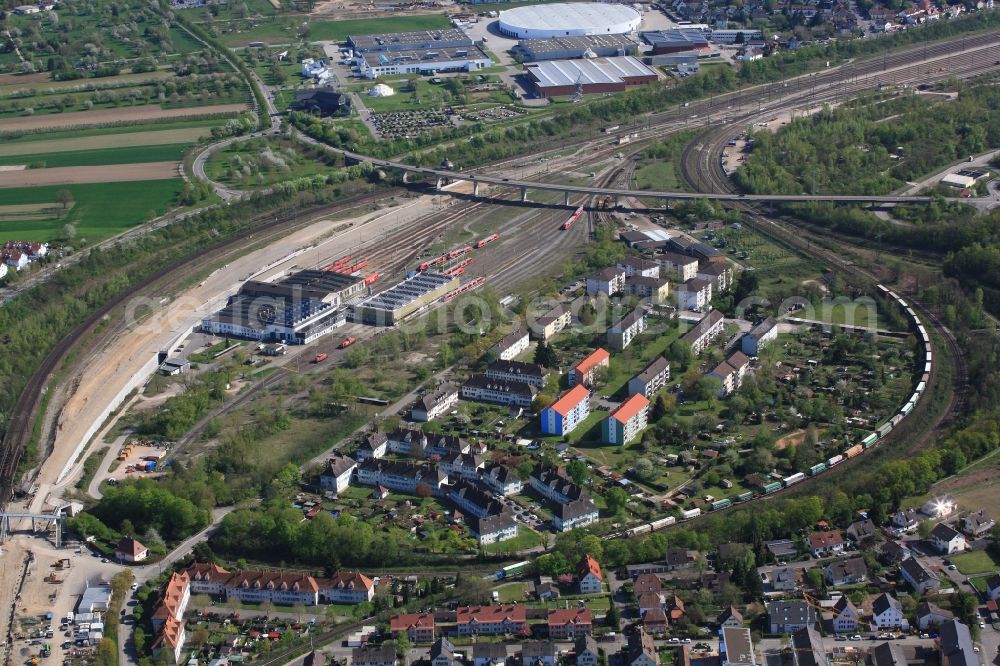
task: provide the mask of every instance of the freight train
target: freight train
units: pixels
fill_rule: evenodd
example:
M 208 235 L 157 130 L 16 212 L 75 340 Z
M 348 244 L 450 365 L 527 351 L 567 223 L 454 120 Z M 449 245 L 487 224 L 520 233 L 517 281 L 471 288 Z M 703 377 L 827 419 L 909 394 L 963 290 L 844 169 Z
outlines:
M 853 458 L 876 446 L 912 412 L 925 392 L 933 365 L 931 345 L 927 330 L 913 308 L 897 294 L 880 283 L 877 287 L 883 296 L 894 300 L 910 319 L 912 327 L 920 339 L 925 355 L 922 375 L 909 399 L 888 421 L 842 453 L 829 458 L 827 462 L 812 466 L 805 472 L 800 472 L 764 485 L 756 492 L 748 491 L 736 496 L 733 500 L 727 499 L 715 501 L 707 506 L 709 512 L 719 511 L 756 498 L 773 494 L 812 477 L 818 476 L 838 465 L 845 460 Z M 637 536 L 698 518 L 703 512 L 699 508 L 686 511 L 682 511 L 681 518 L 668 517 L 633 527 L 623 531 L 607 535 L 605 539 Z

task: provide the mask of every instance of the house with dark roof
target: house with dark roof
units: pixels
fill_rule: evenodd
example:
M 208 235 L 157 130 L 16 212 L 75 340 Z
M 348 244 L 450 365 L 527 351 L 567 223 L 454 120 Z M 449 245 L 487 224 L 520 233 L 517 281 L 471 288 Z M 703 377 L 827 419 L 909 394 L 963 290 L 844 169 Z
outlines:
M 846 559 L 840 559 L 831 562 L 824 567 L 824 573 L 827 581 L 830 585 L 835 586 L 854 584 L 865 582 L 867 580 L 868 572 L 864 559 L 860 557 Z
M 990 515 L 984 508 L 980 509 L 965 516 L 961 520 L 961 528 L 964 533 L 973 538 L 981 538 L 995 527 L 995 522 Z
M 539 390 L 534 386 L 523 382 L 494 379 L 490 378 L 484 374 L 474 374 L 461 386 L 461 398 L 467 400 L 519 407 L 529 410 Z
M 320 117 L 339 116 L 349 116 L 352 109 L 350 95 L 325 88 L 316 88 L 314 89 L 296 91 L 295 99 L 290 106 L 291 110 L 306 112 Z
M 616 351 L 622 351 L 629 346 L 634 339 L 645 331 L 647 326 L 646 309 L 638 307 L 612 325 L 607 331 L 607 344 Z
M 966 541 L 964 536 L 952 527 L 943 523 L 940 523 L 935 526 L 930 535 L 930 539 L 936 550 L 942 554 L 951 554 L 964 551 L 966 548 Z
M 574 650 L 576 657 L 576 666 L 598 666 L 600 650 L 595 639 L 589 634 L 577 636 L 574 646 Z
M 720 644 L 720 651 L 722 655 L 722 666 L 758 666 L 759 662 L 756 656 L 752 641 L 750 629 L 740 627 L 723 627 L 722 632 L 722 640 Z
M 860 614 L 857 608 L 846 595 L 842 595 L 833 607 L 833 628 L 836 633 L 853 633 L 858 629 L 860 618 Z
M 504 666 L 507 660 L 506 645 L 499 643 L 477 642 L 472 645 L 472 660 L 473 666 Z
M 396 666 L 397 662 L 395 648 L 390 645 L 384 645 L 382 646 L 372 646 L 358 647 L 353 649 L 351 655 L 351 660 L 352 666 Z
M 487 378 L 500 381 L 525 383 L 540 389 L 544 386 L 547 371 L 539 364 L 516 361 L 511 361 L 496 361 L 488 365 L 484 374 Z
M 690 550 L 683 548 L 673 547 L 666 550 L 665 559 L 665 563 L 668 571 L 692 568 L 698 560 L 700 556 L 699 552 L 695 550 Z
M 504 510 L 499 513 L 482 517 L 474 517 L 469 520 L 470 527 L 480 545 L 484 545 L 501 542 L 516 538 L 518 533 L 518 525 L 512 514 L 508 511 Z
M 803 627 L 792 632 L 791 646 L 792 650 L 792 662 L 794 666 L 828 666 L 832 663 L 824 647 L 820 634 L 811 625 Z
M 880 560 L 888 564 L 894 564 L 910 557 L 911 553 L 909 549 L 892 540 L 881 542 L 879 547 L 880 553 Z
M 759 356 L 760 352 L 772 341 L 777 338 L 778 331 L 777 322 L 772 318 L 768 317 L 756 325 L 746 334 L 741 339 L 741 348 L 744 354 L 752 357 Z
M 923 596 L 929 592 L 937 589 L 940 585 L 940 581 L 915 558 L 911 557 L 902 561 L 900 569 L 901 577 L 910 584 L 918 595 Z
M 388 450 L 387 434 L 380 432 L 376 432 L 367 435 L 363 438 L 354 456 L 359 462 L 372 459 L 378 459 L 384 457 Z
M 874 647 L 869 653 L 868 662 L 869 666 L 908 666 L 908 662 L 900 645 L 894 642 L 884 642 Z
M 350 481 L 357 464 L 353 458 L 334 452 L 328 460 L 323 472 L 319 475 L 319 483 L 322 490 L 337 493 L 341 493 L 349 487 Z
M 690 345 L 693 353 L 697 356 L 710 344 L 712 340 L 722 332 L 724 328 L 724 316 L 719 310 L 712 310 L 698 321 L 695 325 L 682 336 L 680 339 Z
M 949 611 L 943 609 L 932 603 L 924 601 L 917 605 L 915 613 L 918 627 L 922 632 L 939 626 L 945 622 L 955 618 L 954 614 Z
M 443 415 L 456 406 L 459 398 L 459 390 L 454 384 L 444 384 L 431 392 L 424 394 L 411 409 L 411 417 L 414 421 L 423 422 L 429 422 Z
M 580 527 L 584 527 L 599 521 L 599 511 L 597 507 L 589 497 L 555 505 L 552 509 L 553 518 L 552 523 L 557 531 L 567 531 Z
M 942 666 L 981 666 L 981 661 L 975 651 L 969 627 L 955 619 L 944 622 L 939 629 L 939 639 L 940 653 Z
M 523 330 L 517 329 L 506 335 L 495 345 L 488 352 L 490 359 L 496 361 L 510 361 L 527 349 L 529 345 L 529 335 L 527 329 Z
M 525 641 L 521 647 L 521 666 L 555 666 L 559 652 L 557 648 L 552 642 L 546 641 Z
M 718 625 L 723 628 L 728 627 L 741 627 L 743 624 L 743 616 L 734 606 L 729 606 L 724 609 L 716 619 Z
M 905 631 L 909 631 L 909 624 L 904 615 L 902 607 L 899 601 L 894 597 L 886 593 L 882 593 L 873 601 L 873 624 L 881 630 L 888 629 L 902 629 Z
M 434 642 L 430 650 L 430 666 L 462 666 L 462 661 L 461 656 L 456 653 L 454 646 L 447 638 L 441 637 Z
M 482 482 L 496 492 L 502 495 L 507 496 L 521 492 L 523 488 L 523 482 L 512 469 L 506 466 L 494 463 L 489 465 L 481 472 L 480 477 Z
M 597 271 L 586 278 L 586 290 L 589 295 L 595 295 L 601 293 L 610 296 L 623 292 L 625 287 L 625 281 L 626 273 L 624 269 L 615 267 L 609 267 Z
M 644 628 L 637 628 L 628 636 L 626 644 L 622 652 L 621 666 L 659 666 L 659 655 L 651 635 Z
M 851 543 L 858 545 L 869 541 L 875 538 L 876 534 L 876 528 L 873 522 L 869 519 L 852 522 L 844 533 Z
M 791 634 L 805 628 L 812 628 L 816 624 L 817 618 L 815 609 L 805 601 L 797 600 L 781 600 L 774 601 L 767 605 L 769 632 L 773 634 Z
M 629 380 L 627 390 L 629 395 L 641 394 L 650 400 L 666 385 L 670 378 L 670 364 L 664 357 L 658 356 L 641 372 Z

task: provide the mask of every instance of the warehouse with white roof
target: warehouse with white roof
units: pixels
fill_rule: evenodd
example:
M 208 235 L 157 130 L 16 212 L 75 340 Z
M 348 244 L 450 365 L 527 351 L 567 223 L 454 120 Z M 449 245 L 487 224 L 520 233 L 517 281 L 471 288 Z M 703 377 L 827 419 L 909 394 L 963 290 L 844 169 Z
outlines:
M 544 61 L 525 65 L 525 70 L 540 96 L 545 97 L 572 95 L 580 90 L 583 94 L 621 92 L 630 86 L 643 85 L 656 81 L 658 77 L 655 71 L 651 69 L 632 56 L 568 60 Z
M 557 3 L 525 6 L 499 12 L 498 30 L 505 36 L 522 39 L 539 39 L 560 37 L 631 33 L 639 28 L 642 18 L 641 13 L 628 5 L 591 2 L 587 3 Z

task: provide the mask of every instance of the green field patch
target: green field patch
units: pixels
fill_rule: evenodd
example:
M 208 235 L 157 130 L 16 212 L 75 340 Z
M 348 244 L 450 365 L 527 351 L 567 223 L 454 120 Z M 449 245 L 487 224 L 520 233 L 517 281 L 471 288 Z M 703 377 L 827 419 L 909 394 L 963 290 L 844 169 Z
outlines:
M 395 16 L 371 19 L 357 19 L 337 21 L 310 21 L 308 40 L 313 41 L 345 41 L 348 35 L 363 35 L 367 34 L 440 29 L 447 28 L 452 25 L 445 15 L 432 15 L 428 16 Z M 250 29 L 226 34 L 220 37 L 221 41 L 228 46 L 245 46 L 251 42 L 281 43 L 296 41 L 302 18 L 288 18 L 268 22 Z
M 636 187 L 641 190 L 675 191 L 685 189 L 678 176 L 674 163 L 665 161 L 648 164 L 638 169 L 635 173 Z
M 952 562 L 962 574 L 967 575 L 990 573 L 998 570 L 1000 567 L 986 551 L 975 551 L 954 556 L 950 558 Z
M 332 168 L 321 161 L 303 154 L 295 143 L 285 140 L 275 140 L 255 139 L 246 141 L 235 142 L 211 155 L 206 165 L 206 172 L 209 178 L 223 183 L 245 187 L 263 186 L 300 177 L 330 172 Z
M 33 144 L 45 141 L 54 141 L 90 137 L 108 137 L 109 142 L 114 140 L 112 137 L 122 134 L 154 133 L 164 131 L 201 128 L 207 136 L 210 132 L 210 128 L 222 125 L 226 120 L 215 118 L 202 118 L 198 119 L 140 123 L 111 127 L 85 127 L 60 130 L 56 129 L 39 132 L 26 132 L 2 137 L 0 148 L 9 151 L 14 144 Z M 118 145 L 136 145 L 122 141 L 121 143 L 113 143 L 104 147 L 114 147 Z M 43 149 L 57 153 L 59 149 Z M 0 152 L 0 154 L 14 154 L 9 152 Z M 29 152 L 38 150 L 32 147 Z M 147 142 L 142 145 L 152 145 Z M 179 141 L 175 139 L 171 143 Z
M 209 127 L 193 127 L 191 128 L 142 132 L 130 132 L 51 140 L 42 140 L 31 142 L 11 142 L 0 145 L 0 156 L 33 155 L 79 151 L 92 151 L 104 149 L 182 144 L 189 145 L 211 134 Z
M 32 154 L 22 155 L 0 156 L 0 165 L 28 164 L 32 166 L 52 168 L 57 167 L 110 165 L 166 161 L 178 161 L 182 159 L 185 152 L 191 143 L 148 146 L 142 146 Z
M 149 72 L 122 74 L 118 76 L 95 79 L 82 79 L 59 81 L 54 80 L 37 83 L 23 83 L 19 82 L 7 83 L 0 83 L 0 98 L 17 91 L 31 91 L 37 95 L 46 95 L 49 91 L 62 93 L 75 90 L 84 91 L 89 87 L 109 88 L 119 86 L 133 85 L 144 82 L 172 78 L 176 76 L 173 70 L 167 69 L 162 69 Z
M 71 223 L 76 224 L 76 238 L 93 242 L 120 232 L 148 220 L 151 214 L 161 215 L 173 205 L 183 185 L 182 179 L 65 185 L 8 189 L 3 193 L 5 205 L 48 204 L 57 199 L 56 192 L 66 190 L 72 194 L 75 205 L 66 216 L 58 219 L 42 219 L 7 221 L 0 225 L 0 241 L 14 239 L 49 241 L 60 236 L 64 224 Z
M 57 202 L 44 202 L 43 203 L 12 205 L 0 205 L 0 222 L 28 220 L 34 220 L 55 219 L 61 217 L 69 212 L 76 203 L 71 201 L 66 207 Z

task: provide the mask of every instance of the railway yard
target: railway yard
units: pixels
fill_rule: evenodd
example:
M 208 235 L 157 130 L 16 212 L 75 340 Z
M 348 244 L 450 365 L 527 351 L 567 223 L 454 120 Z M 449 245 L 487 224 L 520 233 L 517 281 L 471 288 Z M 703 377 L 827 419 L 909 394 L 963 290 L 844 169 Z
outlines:
M 748 195 L 732 181 L 734 138 L 863 95 L 908 95 L 915 88 L 997 74 L 1000 37 L 995 31 L 903 49 L 635 117 L 584 139 L 554 140 L 536 151 L 498 164 L 413 167 L 413 157 L 374 158 L 300 134 L 282 139 L 394 174 L 361 195 L 291 213 L 166 266 L 100 308 L 57 345 L 29 380 L 10 419 L 0 452 L 3 510 L 41 515 L 78 504 L 98 512 L 100 492 L 132 480 L 167 478 L 169 467 L 206 474 L 241 443 L 269 452 L 276 488 L 279 471 L 303 483 L 291 506 L 311 520 L 321 508 L 338 518 L 362 515 L 368 530 L 403 542 L 423 556 L 461 560 L 535 557 L 555 548 L 560 534 L 582 525 L 605 541 L 628 540 L 679 527 L 700 527 L 715 515 L 752 503 L 797 499 L 822 482 L 878 462 L 917 455 L 950 432 L 967 410 L 970 369 L 958 337 L 944 323 L 943 304 L 920 302 L 921 290 L 896 281 L 877 253 L 832 231 L 798 221 L 789 207 L 776 214 L 773 206 L 825 197 Z M 27 640 L 33 617 L 69 613 L 78 583 L 108 577 L 122 568 L 112 561 L 118 536 L 72 543 L 77 556 L 66 570 L 48 528 L 33 533 L 35 519 L 13 518 L 4 524 L 1 635 Z M 401 489 L 378 466 L 407 465 L 426 474 L 424 463 L 392 437 L 430 420 L 428 461 L 451 465 L 452 481 L 481 480 L 486 469 L 516 471 L 525 486 L 492 494 L 515 536 L 484 540 L 483 528 L 450 515 L 475 512 L 450 494 L 452 486 Z M 160 564 L 133 563 L 137 586 L 160 581 L 199 539 L 216 539 L 229 512 L 273 511 L 273 497 L 233 490 L 234 502 L 209 506 L 204 520 L 184 538 L 156 538 L 155 558 Z M 462 391 L 503 361 L 546 365 L 525 406 L 468 399 Z M 667 379 L 643 401 L 641 426 L 626 445 L 615 443 L 607 428 L 635 395 L 630 382 L 658 361 L 667 363 Z M 573 325 L 532 339 L 504 358 L 503 346 L 539 301 L 571 313 Z M 417 304 L 388 325 L 372 325 L 362 315 L 365 304 L 418 283 L 422 276 L 437 281 L 432 295 L 405 296 Z M 680 187 L 639 187 L 645 151 L 682 132 L 690 138 L 666 167 Z M 648 284 L 663 280 L 681 253 L 694 258 L 698 278 L 670 276 L 668 299 L 629 295 L 624 283 L 656 265 Z M 607 368 L 581 381 L 581 360 L 612 346 L 611 324 L 641 316 L 637 338 L 612 351 Z M 179 397 L 211 384 L 222 386 L 176 437 L 163 436 Z M 269 293 L 304 275 L 342 281 L 319 296 L 290 286 L 297 309 L 276 314 Z M 157 161 L 161 176 L 145 173 L 122 179 L 172 178 L 179 167 L 206 180 L 211 153 L 240 139 L 226 138 L 193 157 L 193 165 Z M 754 286 L 743 295 L 749 306 L 727 302 L 726 315 L 689 296 L 704 275 L 732 275 L 711 285 L 717 298 L 734 298 L 743 283 Z M 245 292 L 257 320 L 206 333 Z M 346 453 L 352 464 L 349 483 L 330 493 L 319 473 Z M 585 384 L 588 407 L 573 425 L 558 407 Z M 771 322 L 774 342 L 748 359 L 746 335 Z M 566 501 L 546 494 L 548 468 L 582 498 Z M 455 460 L 443 460 L 434 438 L 473 442 Z M 131 626 L 119 626 L 118 663 L 133 663 Z M 440 392 L 457 394 L 449 406 L 434 417 L 416 418 L 419 407 L 427 409 Z M 30 439 L 48 451 L 26 474 L 23 453 Z M 738 395 L 735 388 L 765 386 L 779 405 Z M 223 201 L 237 200 L 254 192 L 208 182 Z M 588 501 L 595 518 L 569 518 L 566 505 Z M 389 454 L 367 452 L 379 432 L 389 436 Z M 254 141 L 283 131 L 276 113 Z M 238 331 L 294 331 L 256 340 Z M 873 195 L 858 202 L 875 205 L 897 195 Z M 929 204 L 928 196 L 900 198 L 898 203 Z M 132 438 L 144 438 L 141 450 L 121 449 Z M 52 169 L 52 185 L 75 182 Z M 479 458 L 471 478 L 458 466 Z M 584 323 L 584 309 L 608 320 Z M 719 321 L 708 338 L 690 336 Z M 867 318 L 852 329 L 851 308 Z M 11 187 L 31 176 L 9 176 Z

